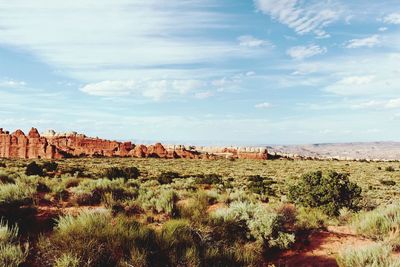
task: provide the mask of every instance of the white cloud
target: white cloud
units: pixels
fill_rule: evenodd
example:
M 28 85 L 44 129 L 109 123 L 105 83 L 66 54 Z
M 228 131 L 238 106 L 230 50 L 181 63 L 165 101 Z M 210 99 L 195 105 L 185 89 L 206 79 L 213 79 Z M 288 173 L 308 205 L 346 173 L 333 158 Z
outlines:
M 386 108 L 390 108 L 392 109 L 396 108 L 400 108 L 400 98 L 395 98 L 397 99 L 392 99 L 387 102 L 385 106 Z
M 291 48 L 287 50 L 287 54 L 293 58 L 297 60 L 303 60 L 303 59 L 315 56 L 315 55 L 324 54 L 327 52 L 327 48 L 318 46 L 319 45 L 311 45 L 307 46 L 296 46 Z
M 271 107 L 272 106 L 271 104 L 267 102 L 262 102 L 264 103 L 260 103 L 255 105 L 255 108 L 260 109 L 267 109 Z
M 384 32 L 388 30 L 388 28 L 386 27 L 381 27 L 378 29 L 380 32 Z
M 206 92 L 199 92 L 195 94 L 195 97 L 198 99 L 205 99 L 213 96 L 215 94 L 209 91 L 204 91 Z
M 26 86 L 26 82 L 22 81 L 12 80 L 6 79 L 4 80 L 0 80 L 0 88 L 12 89 L 25 87 Z
M 357 103 L 352 105 L 352 108 L 359 109 L 396 109 L 400 108 L 400 98 L 393 98 L 395 99 L 383 100 L 371 100 L 364 102 Z
M 245 74 L 239 74 L 228 77 L 224 77 L 220 79 L 216 80 L 213 80 L 211 83 L 212 86 L 216 88 L 218 92 L 231 91 L 235 91 L 239 89 L 240 89 L 241 83 L 243 82 L 244 76 L 249 77 L 253 76 L 251 75 L 253 74 L 247 75 L 247 73 Z
M 400 13 L 393 13 L 383 18 L 383 22 L 389 24 L 400 24 Z
M 346 77 L 337 82 L 338 84 L 349 85 L 363 85 L 371 83 L 371 82 L 374 78 L 374 76 L 349 76 L 351 77 Z
M 238 37 L 239 45 L 245 47 L 253 48 L 269 46 L 273 46 L 270 42 L 266 40 L 262 40 L 254 37 L 250 35 L 245 35 Z
M 369 37 L 358 39 L 353 39 L 347 42 L 346 45 L 347 48 L 352 48 L 367 47 L 371 48 L 376 46 L 380 44 L 381 42 L 379 35 L 374 35 Z
M 256 6 L 261 12 L 270 16 L 279 22 L 288 26 L 299 34 L 313 33 L 320 37 L 327 36 L 327 33 L 322 29 L 324 28 L 338 19 L 341 13 L 341 8 L 332 4 L 332 1 L 309 2 L 297 0 L 253 0 Z
M 212 62 L 221 62 L 228 58 L 237 58 L 254 56 L 260 53 L 239 45 L 233 41 L 222 41 L 207 35 L 193 35 L 194 32 L 208 32 L 219 31 L 232 25 L 233 18 L 213 7 L 220 5 L 217 0 L 191 0 L 187 1 L 175 0 L 166 1 L 152 0 L 116 0 L 111 2 L 102 0 L 89 2 L 77 0 L 61 1 L 39 0 L 32 1 L 16 0 L 14 1 L 0 1 L 1 18 L 0 23 L 0 44 L 19 48 L 24 50 L 55 68 L 58 72 L 86 82 L 97 82 L 105 80 L 169 79 L 173 80 L 190 79 L 194 76 L 205 75 L 206 71 L 202 69 L 181 67 L 187 64 L 201 65 Z
M 370 100 L 370 101 L 358 103 L 357 104 L 353 104 L 351 107 L 355 109 L 363 109 L 378 108 L 382 106 L 382 101 Z
M 368 92 L 375 78 L 374 76 L 369 75 L 367 76 L 351 76 L 345 77 L 337 81 L 333 84 L 327 87 L 326 86 L 326 91 L 340 95 L 362 95 Z M 368 103 L 371 104 L 375 104 L 373 103 Z
M 186 94 L 194 90 L 200 89 L 205 84 L 201 81 L 197 80 L 125 80 L 111 81 L 109 80 L 96 83 L 90 83 L 82 87 L 81 91 L 87 94 L 97 96 L 118 97 L 132 95 L 138 96 L 139 95 L 155 100 L 160 100 L 165 97 L 173 95 Z

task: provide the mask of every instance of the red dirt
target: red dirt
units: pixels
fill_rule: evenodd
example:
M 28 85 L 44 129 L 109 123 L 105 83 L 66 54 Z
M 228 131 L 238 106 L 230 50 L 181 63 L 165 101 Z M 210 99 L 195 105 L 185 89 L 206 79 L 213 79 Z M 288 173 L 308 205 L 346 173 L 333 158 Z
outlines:
M 321 231 L 313 233 L 308 237 L 308 244 L 297 244 L 294 249 L 286 251 L 279 255 L 279 259 L 273 262 L 277 267 L 281 266 L 296 267 L 312 267 L 316 266 L 321 267 L 335 267 L 337 266 L 335 258 L 340 250 L 347 247 L 360 247 L 374 243 L 373 241 L 356 235 L 347 227 L 341 226 L 343 227 L 330 227 L 325 231 Z

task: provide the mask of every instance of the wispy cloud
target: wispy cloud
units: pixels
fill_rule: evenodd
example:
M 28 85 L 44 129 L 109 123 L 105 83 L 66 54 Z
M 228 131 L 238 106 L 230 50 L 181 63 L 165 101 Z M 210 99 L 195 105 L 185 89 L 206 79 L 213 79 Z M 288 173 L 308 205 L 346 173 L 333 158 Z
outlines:
M 207 91 L 203 92 L 199 92 L 195 94 L 195 97 L 198 99 L 205 99 L 213 96 L 214 94 L 214 93 L 210 91 Z
M 392 13 L 383 18 L 383 22 L 389 24 L 400 24 L 400 13 Z
M 258 109 L 267 109 L 272 107 L 272 105 L 268 102 L 264 102 L 262 103 L 256 104 L 254 107 Z
M 0 79 L 0 88 L 10 89 L 26 87 L 27 83 L 23 81 L 12 80 L 8 79 Z
M 324 28 L 339 18 L 341 12 L 339 7 L 332 4 L 332 1 L 308 2 L 296 0 L 282 0 L 278 1 L 272 0 L 254 0 L 257 9 L 281 23 L 286 25 L 297 33 L 300 34 L 313 33 L 320 37 L 325 37 L 329 34 L 325 32 Z
M 160 100 L 168 94 L 169 96 L 179 94 L 185 94 L 194 90 L 200 89 L 205 84 L 201 81 L 197 80 L 137 80 L 111 81 L 109 80 L 96 83 L 90 83 L 82 87 L 81 91 L 90 95 L 98 96 L 117 97 L 130 95 L 137 96 L 143 96 L 155 100 Z
M 142 78 L 144 70 L 148 79 L 156 79 L 162 69 L 169 79 L 189 79 L 185 73 L 187 65 L 198 65 L 212 62 L 216 64 L 228 58 L 245 57 L 256 53 L 246 46 L 238 46 L 236 41 L 213 38 L 203 34 L 192 34 L 196 32 L 214 32 L 234 24 L 228 23 L 231 19 L 222 12 L 217 11 L 209 6 L 219 6 L 215 0 L 194 0 L 186 1 L 174 0 L 161 2 L 156 0 L 118 0 L 107 3 L 103 1 L 87 2 L 72 0 L 61 4 L 57 1 L 40 0 L 31 2 L 18 0 L 10 2 L 0 2 L 2 13 L 0 23 L 0 43 L 24 49 L 61 72 L 87 82 L 98 82 L 102 80 L 121 80 Z M 195 74 L 196 68 L 191 69 Z
M 269 46 L 269 47 L 273 47 L 273 44 L 269 41 L 256 38 L 254 36 L 248 35 L 244 35 L 239 37 L 238 36 L 239 45 L 241 46 L 253 48 Z
M 395 99 L 383 100 L 371 100 L 364 102 L 360 102 L 352 105 L 352 108 L 361 109 L 399 109 L 400 107 L 400 98 L 393 98 Z
M 367 47 L 371 48 L 376 46 L 380 44 L 381 42 L 379 35 L 374 35 L 369 37 L 357 39 L 353 39 L 347 42 L 346 45 L 347 48 L 354 48 Z
M 327 48 L 318 46 L 319 45 L 310 45 L 308 46 L 299 46 L 291 47 L 291 48 L 287 50 L 287 54 L 293 58 L 297 60 L 302 60 L 306 58 L 312 57 L 320 54 L 324 54 L 327 52 Z

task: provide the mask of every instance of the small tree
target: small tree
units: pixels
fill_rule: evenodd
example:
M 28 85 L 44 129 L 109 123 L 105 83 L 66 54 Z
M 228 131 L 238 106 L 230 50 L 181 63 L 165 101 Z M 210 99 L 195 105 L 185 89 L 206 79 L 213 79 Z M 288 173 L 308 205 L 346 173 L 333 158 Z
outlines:
M 337 216 L 341 208 L 345 207 L 353 210 L 357 210 L 358 203 L 361 197 L 361 188 L 356 184 L 349 181 L 347 174 L 331 171 L 324 175 L 321 171 L 317 171 L 306 174 L 302 176 L 300 182 L 289 187 L 288 198 L 293 202 L 308 207 L 320 207 L 326 214 L 333 216 Z
M 104 170 L 104 176 L 111 180 L 113 180 L 119 178 L 124 178 L 125 180 L 126 181 L 130 179 L 137 179 L 140 175 L 140 171 L 135 167 L 125 167 L 121 168 L 117 167 L 111 167 Z
M 160 184 L 169 184 L 173 182 L 173 179 L 179 178 L 180 176 L 180 174 L 176 172 L 172 172 L 168 171 L 170 172 L 164 172 L 160 174 L 157 180 L 158 180 Z
M 43 171 L 42 167 L 38 165 L 34 160 L 33 162 L 29 163 L 26 168 L 25 173 L 26 175 L 31 176 L 35 175 L 42 176 L 43 176 Z
M 255 175 L 253 176 L 249 176 L 248 179 L 248 187 L 250 191 L 256 194 L 263 195 L 274 195 L 274 190 L 270 187 L 276 182 L 271 178 L 267 177 L 267 178 L 262 177 L 259 175 Z
M 43 169 L 44 169 L 49 172 L 53 172 L 57 170 L 58 166 L 58 163 L 54 162 L 55 161 L 52 161 L 48 162 L 44 162 L 42 165 Z

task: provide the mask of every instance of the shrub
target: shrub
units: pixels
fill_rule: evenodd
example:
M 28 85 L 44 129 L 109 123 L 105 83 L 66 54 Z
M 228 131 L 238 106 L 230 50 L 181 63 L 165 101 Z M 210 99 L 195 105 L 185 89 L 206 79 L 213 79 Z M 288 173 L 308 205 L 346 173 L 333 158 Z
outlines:
M 248 187 L 250 191 L 256 194 L 263 195 L 271 195 L 273 194 L 273 190 L 270 186 L 275 183 L 272 179 L 273 178 L 264 178 L 258 175 L 254 175 L 256 176 L 250 176 L 248 179 Z
M 385 169 L 385 171 L 390 172 L 394 172 L 395 170 L 396 169 L 392 166 L 387 166 Z
M 81 167 L 71 166 L 73 167 L 65 167 L 62 169 L 62 173 L 65 174 L 69 174 L 76 177 L 80 177 L 84 176 L 85 172 L 85 169 Z
M 179 178 L 180 176 L 180 174 L 176 172 L 164 172 L 159 175 L 158 179 L 157 179 L 160 184 L 169 184 L 173 182 L 173 179 Z
M 362 247 L 352 248 L 348 248 L 340 252 L 336 259 L 337 263 L 340 267 L 363 267 L 367 266 L 392 267 L 400 267 L 400 260 L 396 258 L 391 255 L 392 250 L 390 246 L 385 245 L 381 244 L 373 244 L 368 246 Z
M 95 189 L 90 192 L 80 191 L 82 192 L 76 192 L 75 195 L 75 200 L 77 204 L 82 206 L 86 205 L 90 205 L 91 206 L 100 204 L 102 199 L 102 194 L 99 190 Z
M 58 262 L 68 260 L 74 262 L 79 259 L 79 266 L 117 266 L 131 255 L 131 251 L 136 250 L 143 254 L 146 265 L 153 266 L 161 266 L 156 264 L 158 261 L 163 262 L 157 242 L 156 236 L 154 232 L 146 227 L 122 217 L 113 218 L 110 213 L 106 212 L 99 213 L 89 212 L 85 212 L 75 217 L 68 215 L 60 218 L 53 234 L 48 237 L 43 237 L 38 241 L 39 259 L 40 265 L 53 266 Z M 64 255 L 68 250 L 69 256 Z M 79 258 L 73 256 L 78 254 Z
M 379 182 L 383 185 L 388 186 L 395 186 L 396 184 L 396 182 L 392 180 L 382 180 Z
M 284 228 L 284 222 L 282 216 L 270 209 L 267 209 L 260 204 L 255 204 L 247 202 L 234 202 L 227 208 L 218 210 L 213 214 L 217 218 L 221 218 L 224 222 L 237 224 L 246 236 L 248 240 L 255 240 L 262 241 L 267 247 L 272 248 L 274 247 L 283 249 L 284 248 L 288 248 L 294 241 L 294 235 L 286 232 Z M 239 232 L 235 232 L 234 234 L 240 236 Z
M 15 183 L 15 180 L 7 173 L 3 171 L 0 171 L 0 182 L 3 184 Z
M 317 229 L 321 229 L 325 228 L 326 224 L 329 221 L 329 217 L 323 212 L 319 209 L 317 208 L 313 208 L 301 207 L 297 209 L 297 210 L 295 226 L 296 229 L 300 231 L 308 231 Z
M 177 199 L 177 195 L 174 190 L 166 189 L 162 189 L 160 190 L 146 190 L 139 192 L 138 203 L 140 203 L 144 209 L 151 209 L 157 213 L 161 213 L 163 212 L 169 214 L 167 215 L 175 216 L 179 213 L 176 204 Z
M 124 178 L 125 181 L 132 179 L 137 179 L 140 175 L 140 171 L 135 167 L 125 167 L 121 168 L 117 167 L 109 167 L 111 168 L 107 168 L 104 172 L 104 176 L 111 180 L 113 180 L 119 178 Z
M 0 221 L 0 265 L 3 266 L 17 267 L 24 262 L 28 254 L 28 248 L 26 245 L 24 251 L 21 247 L 18 240 L 18 226 L 9 227 L 4 221 Z
M 164 250 L 169 251 L 168 256 L 171 266 L 201 266 L 202 254 L 202 245 L 201 238 L 197 232 L 191 227 L 188 221 L 184 220 L 170 220 L 164 224 L 161 233 L 162 246 Z
M 71 254 L 67 253 L 66 253 L 64 254 L 63 254 L 57 259 L 55 261 L 54 267 L 79 267 L 80 260 L 79 257 L 77 257 Z
M 195 223 L 199 223 L 207 219 L 207 210 L 210 204 L 212 204 L 215 200 L 214 198 L 210 197 L 207 193 L 203 191 L 199 191 L 191 198 L 189 199 L 187 204 L 181 207 L 180 206 L 179 212 L 181 217 L 190 219 Z
M 53 172 L 57 170 L 58 166 L 58 163 L 54 162 L 55 161 L 51 161 L 49 162 L 45 162 L 42 164 L 42 168 L 49 172 Z
M 389 243 L 396 248 L 400 248 L 400 236 L 399 232 L 400 218 L 400 208 L 398 204 L 390 204 L 392 205 L 380 207 L 372 211 L 362 213 L 357 215 L 353 220 L 352 225 L 355 229 L 357 233 L 366 237 L 379 240 L 384 241 Z
M 214 184 L 218 184 L 222 183 L 222 177 L 220 175 L 216 174 L 206 174 L 204 175 L 198 175 L 197 179 L 197 183 L 200 184 L 206 184 L 210 185 Z
M 0 184 L 0 206 L 19 206 L 24 205 L 31 204 L 33 199 L 33 192 L 32 188 L 26 185 L 20 184 Z
M 2 162 L 0 162 L 0 168 L 6 168 L 7 167 L 6 163 Z
M 43 176 L 43 171 L 42 167 L 38 165 L 34 160 L 33 162 L 29 163 L 26 168 L 25 173 L 26 175 L 31 176 L 37 175 L 39 176 Z
M 71 191 L 74 193 L 77 203 L 81 205 L 96 205 L 100 203 L 102 198 L 104 194 L 108 193 L 112 194 L 113 199 L 117 200 L 121 200 L 130 199 L 136 198 L 137 194 L 137 189 L 128 187 L 126 187 L 123 178 L 111 180 L 107 179 L 88 180 L 90 179 L 84 180 L 76 187 L 71 188 Z
M 349 181 L 347 174 L 339 173 L 331 171 L 325 175 L 320 171 L 304 174 L 298 183 L 289 187 L 288 197 L 292 202 L 300 204 L 307 207 L 318 207 L 331 216 L 339 214 L 339 210 L 344 207 L 354 210 L 358 209 L 358 203 L 361 198 L 361 188 L 356 184 Z

